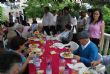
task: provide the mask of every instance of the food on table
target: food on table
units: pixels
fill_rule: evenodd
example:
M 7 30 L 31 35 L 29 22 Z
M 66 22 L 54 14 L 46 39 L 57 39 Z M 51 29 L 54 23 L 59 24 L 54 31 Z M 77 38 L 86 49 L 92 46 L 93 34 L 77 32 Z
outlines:
M 42 44 L 46 42 L 44 40 L 40 40 L 41 45 Z
M 89 70 L 86 70 L 82 73 L 85 74 L 95 74 Z
M 67 58 L 72 57 L 73 57 L 73 54 L 70 52 L 63 52 L 63 57 Z
M 52 54 L 56 54 L 56 52 L 54 51 L 49 52 Z
M 35 38 L 36 37 L 32 37 L 28 38 L 28 40 L 34 40 Z
M 43 54 L 41 50 L 42 49 L 36 48 L 34 50 L 33 48 L 29 54 L 37 54 L 35 55 L 39 56 Z
M 29 47 L 32 48 L 36 48 L 40 45 L 38 44 L 30 44 Z
M 39 31 L 35 31 L 34 34 L 39 34 Z
M 82 73 L 84 74 L 89 74 L 91 73 L 87 70 Z

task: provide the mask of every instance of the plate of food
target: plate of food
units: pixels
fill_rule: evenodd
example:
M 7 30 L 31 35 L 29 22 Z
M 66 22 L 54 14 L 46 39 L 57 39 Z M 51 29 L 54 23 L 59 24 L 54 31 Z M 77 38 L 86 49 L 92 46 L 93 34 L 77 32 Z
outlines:
M 59 56 L 66 58 L 73 58 L 73 54 L 70 52 L 63 52 L 59 54 L 61 55 Z
M 43 54 L 41 50 L 42 49 L 36 48 L 34 50 L 33 48 L 29 54 L 29 55 L 33 54 L 31 55 L 35 54 L 37 56 L 41 56 Z
M 29 44 L 29 48 L 37 48 L 39 45 L 40 44 Z
M 63 49 L 65 47 L 64 44 L 60 43 L 54 43 L 53 46 L 58 47 L 56 48 Z
M 27 39 L 30 39 L 28 40 L 39 41 L 39 39 L 35 37 L 31 37 Z
M 96 70 L 85 68 L 81 68 L 83 69 L 80 69 L 78 74 L 98 74 L 96 71 Z

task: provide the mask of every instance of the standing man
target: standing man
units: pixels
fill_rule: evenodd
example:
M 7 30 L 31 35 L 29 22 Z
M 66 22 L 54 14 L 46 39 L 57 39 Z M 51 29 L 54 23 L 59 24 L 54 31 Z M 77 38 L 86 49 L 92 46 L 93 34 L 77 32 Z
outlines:
M 24 19 L 24 16 L 22 12 L 20 10 L 19 13 L 19 20 L 21 24 Z
M 12 12 L 9 12 L 9 23 L 13 23 L 13 17 Z
M 44 14 L 42 22 L 43 26 L 43 31 L 46 31 L 47 35 L 50 35 L 50 27 L 53 23 L 53 15 L 50 11 L 49 13 L 50 10 L 49 7 L 45 7 L 44 10 Z
M 70 26 L 71 24 L 71 18 L 70 11 L 69 7 L 64 7 L 63 11 L 63 15 L 62 22 L 63 20 L 62 24 L 63 32 L 65 28 L 65 25 L 69 24 Z

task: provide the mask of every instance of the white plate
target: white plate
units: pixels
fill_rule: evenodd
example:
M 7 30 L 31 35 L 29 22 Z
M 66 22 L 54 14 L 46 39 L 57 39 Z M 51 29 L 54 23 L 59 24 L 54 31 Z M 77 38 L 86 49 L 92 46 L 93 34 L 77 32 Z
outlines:
M 62 53 L 60 53 L 60 56 L 65 58 L 73 58 L 73 54 L 71 52 L 62 52 Z M 68 53 L 70 54 L 68 55 Z M 67 55 L 66 54 L 67 54 Z
M 83 68 L 79 70 L 78 74 L 98 74 L 96 71 L 96 70 L 84 68 Z M 83 73 L 86 72 L 88 73 Z
M 79 71 L 83 68 L 88 68 L 82 63 L 70 64 L 68 62 L 67 66 L 68 64 L 68 67 L 74 70 Z
M 52 45 L 61 49 L 63 49 L 65 47 L 64 44 L 60 43 L 55 43 Z

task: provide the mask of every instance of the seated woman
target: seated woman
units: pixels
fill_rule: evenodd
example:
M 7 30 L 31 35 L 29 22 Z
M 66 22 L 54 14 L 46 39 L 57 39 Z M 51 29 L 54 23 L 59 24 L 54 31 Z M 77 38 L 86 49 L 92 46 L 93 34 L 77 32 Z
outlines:
M 72 40 L 72 36 L 71 25 L 67 25 L 69 24 L 65 25 L 65 30 L 61 33 L 58 35 L 58 37 L 62 43 L 65 43 L 63 44 L 67 43 Z
M 22 62 L 21 73 L 24 72 L 30 59 L 30 56 L 27 57 L 27 60 L 26 58 L 23 54 L 22 51 L 24 47 L 24 42 L 25 44 L 26 40 L 24 40 L 24 38 L 16 36 L 16 37 L 13 38 L 10 42 L 10 47 L 12 50 L 13 51 L 17 52 L 21 57 L 22 58 Z

